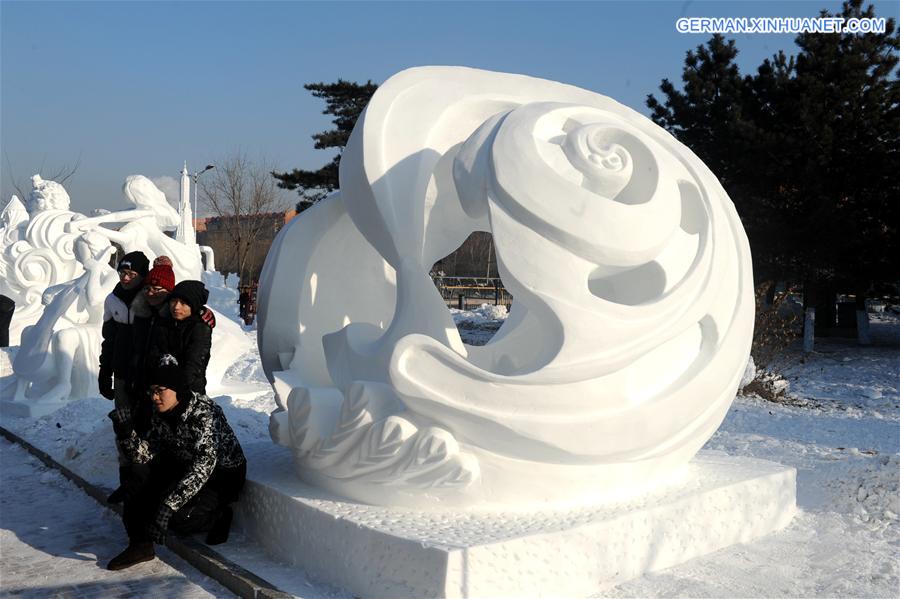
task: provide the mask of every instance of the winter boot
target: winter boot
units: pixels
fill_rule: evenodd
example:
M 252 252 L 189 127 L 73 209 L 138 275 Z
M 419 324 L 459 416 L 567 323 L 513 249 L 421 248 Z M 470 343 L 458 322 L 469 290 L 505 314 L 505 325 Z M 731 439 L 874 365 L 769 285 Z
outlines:
M 109 562 L 107 566 L 107 570 L 120 570 L 128 568 L 136 564 L 152 560 L 155 558 L 153 542 L 144 542 L 130 543 L 128 547 Z
M 206 544 L 211 545 L 216 545 L 224 543 L 228 540 L 231 525 L 233 517 L 233 512 L 230 506 L 225 506 L 219 513 L 207 535 L 206 540 Z

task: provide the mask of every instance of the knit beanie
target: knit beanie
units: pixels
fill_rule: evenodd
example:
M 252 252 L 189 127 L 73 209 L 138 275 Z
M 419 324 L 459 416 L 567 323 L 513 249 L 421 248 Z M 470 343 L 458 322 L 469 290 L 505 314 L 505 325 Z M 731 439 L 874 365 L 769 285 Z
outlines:
M 119 271 L 126 270 L 131 270 L 138 273 L 142 277 L 148 273 L 149 261 L 143 252 L 139 251 L 126 253 L 119 262 L 117 270 Z
M 186 390 L 186 384 L 182 369 L 174 356 L 167 354 L 161 357 L 159 362 L 156 366 L 151 368 L 146 381 L 148 385 L 153 386 L 154 385 L 170 389 L 180 393 Z
M 202 282 L 194 280 L 187 280 L 176 284 L 169 296 L 169 301 L 180 299 L 190 306 L 192 315 L 200 315 L 200 310 L 206 302 L 210 294 Z
M 151 287 L 155 286 L 162 287 L 171 292 L 175 286 L 175 276 L 173 271 L 171 265 L 159 264 L 155 262 L 153 267 L 144 279 L 144 285 Z

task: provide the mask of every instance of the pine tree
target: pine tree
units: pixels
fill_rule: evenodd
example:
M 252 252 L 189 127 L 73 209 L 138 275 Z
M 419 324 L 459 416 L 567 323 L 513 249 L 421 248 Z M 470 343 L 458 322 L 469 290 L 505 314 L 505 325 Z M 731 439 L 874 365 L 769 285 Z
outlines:
M 312 135 L 316 149 L 338 148 L 339 152 L 329 163 L 317 170 L 295 169 L 288 173 L 271 173 L 279 181 L 278 186 L 285 189 L 296 190 L 301 197 L 296 207 L 299 213 L 332 191 L 339 188 L 338 176 L 341 152 L 347 143 L 355 123 L 367 105 L 378 86 L 370 80 L 363 84 L 340 79 L 334 83 L 312 83 L 304 85 L 315 97 L 325 99 L 326 107 L 322 114 L 334 115 L 335 128 Z
M 801 207 L 807 218 L 806 227 L 799 231 L 804 245 L 815 250 L 804 252 L 812 270 L 809 276 L 829 285 L 863 295 L 876 283 L 897 280 L 900 274 L 897 261 L 900 214 L 896 200 L 900 187 L 900 88 L 897 78 L 898 53 L 900 42 L 893 19 L 888 19 L 886 32 L 881 34 L 801 34 L 795 40 L 801 50 L 797 57 L 793 95 L 803 101 L 795 103 L 791 115 L 796 122 L 791 145 L 803 158 L 788 175 L 805 191 Z M 875 14 L 872 5 L 863 10 L 861 0 L 844 1 L 839 17 L 874 18 Z
M 692 148 L 719 176 L 738 209 L 751 243 L 756 281 L 779 280 L 802 284 L 808 317 L 814 315 L 817 330 L 835 326 L 835 293 L 856 293 L 859 340 L 866 342 L 865 295 L 900 279 L 900 206 L 896 201 L 900 188 L 900 95 L 896 72 L 900 42 L 893 19 L 887 19 L 885 34 L 799 34 L 795 40 L 800 50 L 795 58 L 781 52 L 761 64 L 755 74 L 740 80 L 732 62 L 737 49 L 718 35 L 685 58 L 683 93 L 663 79 L 661 88 L 667 98 L 665 105 L 648 96 L 654 120 Z M 838 16 L 846 18 L 875 18 L 873 7 L 862 9 L 862 0 L 847 0 Z M 805 347 L 812 349 L 812 334 L 808 326 Z
M 741 79 L 732 63 L 737 49 L 718 35 L 694 52 L 688 52 L 683 75 L 684 91 L 677 90 L 667 79 L 662 82 L 665 104 L 648 97 L 654 120 L 694 150 L 720 178 L 735 203 L 750 238 L 757 280 L 775 279 L 802 283 L 811 302 L 833 306 L 833 292 L 838 288 L 861 296 L 875 285 L 896 281 L 900 274 L 897 261 L 900 214 L 896 198 L 900 189 L 900 95 L 896 70 L 900 46 L 893 19 L 888 19 L 885 34 L 799 34 L 795 40 L 800 50 L 795 58 L 780 53 L 762 62 L 755 74 Z M 845 1 L 838 17 L 875 18 L 873 7 L 863 9 L 861 0 Z M 816 320 L 832 325 L 830 315 Z
M 733 135 L 742 119 L 744 83 L 734 62 L 738 52 L 733 40 L 726 41 L 723 36 L 715 34 L 706 45 L 687 52 L 683 74 L 684 91 L 679 91 L 668 79 L 663 79 L 660 88 L 666 97 L 666 104 L 661 104 L 652 94 L 647 96 L 647 105 L 652 111 L 651 119 L 668 130 L 697 154 L 726 185 L 734 179 L 732 172 L 737 164 L 736 147 L 721 144 L 721 140 Z

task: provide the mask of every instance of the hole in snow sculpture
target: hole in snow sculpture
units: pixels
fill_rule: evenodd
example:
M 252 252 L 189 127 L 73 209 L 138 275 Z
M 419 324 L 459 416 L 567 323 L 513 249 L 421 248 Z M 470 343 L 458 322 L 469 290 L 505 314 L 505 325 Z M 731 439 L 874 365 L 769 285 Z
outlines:
M 493 237 L 489 232 L 477 231 L 469 235 L 463 243 L 451 253 L 438 260 L 431 268 L 430 272 L 435 284 L 451 313 L 463 342 L 467 346 L 482 346 L 488 343 L 505 321 L 513 302 L 497 272 L 496 254 L 493 249 Z
M 278 406 L 269 423 L 273 440 L 293 449 L 297 471 L 307 481 L 362 502 L 423 508 L 560 506 L 594 502 L 659 483 L 689 461 L 721 423 L 735 394 L 749 354 L 754 312 L 749 246 L 734 207 L 714 175 L 693 153 L 645 117 L 604 96 L 562 84 L 521 76 L 450 67 L 425 67 L 401 72 L 381 86 L 358 122 L 341 160 L 340 190 L 284 227 L 273 244 L 260 279 L 259 342 L 264 369 L 275 387 Z M 464 345 L 428 270 L 477 230 L 493 235 L 499 273 L 516 303 L 496 338 L 482 348 Z

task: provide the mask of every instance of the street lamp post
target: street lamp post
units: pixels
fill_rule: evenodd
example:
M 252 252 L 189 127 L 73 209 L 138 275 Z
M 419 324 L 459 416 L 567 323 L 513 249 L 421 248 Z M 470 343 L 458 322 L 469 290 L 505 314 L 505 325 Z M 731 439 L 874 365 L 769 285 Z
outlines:
M 194 173 L 193 173 L 192 177 L 194 186 L 194 207 L 193 218 L 195 219 L 199 218 L 197 210 L 198 204 L 198 200 L 199 190 L 197 185 L 199 176 L 209 170 L 210 170 L 216 167 L 210 164 L 203 169 Z

